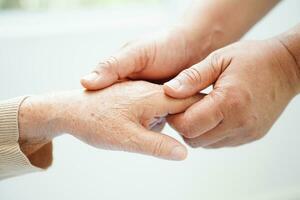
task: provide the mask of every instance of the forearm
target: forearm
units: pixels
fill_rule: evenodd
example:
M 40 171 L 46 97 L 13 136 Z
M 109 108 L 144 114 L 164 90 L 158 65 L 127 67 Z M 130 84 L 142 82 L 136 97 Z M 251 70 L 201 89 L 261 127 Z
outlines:
M 204 0 L 203 1 L 195 0 L 187 11 L 180 23 L 187 27 L 190 31 L 189 33 L 193 39 L 193 43 L 198 44 L 197 41 L 201 41 L 199 38 L 207 37 L 210 42 L 209 46 L 211 51 L 220 48 L 237 40 L 241 37 L 258 21 L 280 1 L 278 0 L 269 0 L 265 1 L 257 0 Z
M 23 153 L 28 156 L 35 152 L 43 146 L 51 141 L 58 133 L 58 116 L 53 104 L 49 103 L 50 98 L 42 96 L 32 96 L 25 99 L 20 106 L 19 113 L 18 121 L 19 127 L 19 141 L 20 147 Z

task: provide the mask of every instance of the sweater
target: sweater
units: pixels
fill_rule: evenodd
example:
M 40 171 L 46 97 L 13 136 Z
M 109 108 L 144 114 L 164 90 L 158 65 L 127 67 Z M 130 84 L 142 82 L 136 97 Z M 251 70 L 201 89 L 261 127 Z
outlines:
M 52 143 L 49 143 L 43 146 L 30 155 L 26 155 L 22 152 L 18 141 L 19 139 L 18 116 L 19 108 L 21 104 L 26 97 L 21 97 L 2 101 L 0 101 L 0 179 L 2 179 L 27 173 L 40 171 L 50 166 L 52 162 Z

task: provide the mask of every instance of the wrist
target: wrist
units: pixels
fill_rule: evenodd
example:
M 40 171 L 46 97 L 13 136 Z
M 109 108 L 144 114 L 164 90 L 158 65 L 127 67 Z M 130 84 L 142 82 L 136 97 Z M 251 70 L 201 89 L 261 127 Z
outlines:
M 276 37 L 266 40 L 270 48 L 269 47 L 269 52 L 272 52 L 273 56 L 273 60 L 269 61 L 273 63 L 273 65 L 278 67 L 279 69 L 279 73 L 281 73 L 281 75 L 278 79 L 278 81 L 282 81 L 281 84 L 285 89 L 288 93 L 291 98 L 292 98 L 298 94 L 300 90 L 300 70 L 293 56 L 286 45 L 282 42 L 282 38 L 280 37 Z
M 56 111 L 51 103 L 50 103 L 48 98 L 44 96 L 32 96 L 27 98 L 22 102 L 20 106 L 18 119 L 19 129 L 19 142 L 22 147 L 31 147 L 36 146 L 34 147 L 42 146 L 52 140 L 55 136 L 59 134 L 59 118 Z
M 287 56 L 286 57 L 287 62 L 286 68 L 288 68 L 291 72 L 289 79 L 293 80 L 293 86 L 295 91 L 295 95 L 297 95 L 300 91 L 300 24 L 289 31 L 276 37 L 275 40 L 276 40 L 280 43 L 282 48 L 285 52 Z
M 295 77 L 296 75 L 296 80 L 297 80 L 295 84 L 297 95 L 300 91 L 300 24 L 298 24 L 298 25 L 287 32 L 282 34 L 277 37 L 278 40 L 285 49 L 288 54 L 289 54 L 289 58 L 291 61 L 291 66 L 293 69 Z
M 213 39 L 215 36 L 211 28 L 207 28 L 203 30 L 198 29 L 200 28 L 196 28 L 190 23 L 185 23 L 185 21 L 180 21 L 180 22 L 174 25 L 171 30 L 174 34 L 178 34 L 182 35 L 185 39 L 185 40 L 187 55 L 189 55 L 190 65 L 194 64 L 202 60 L 206 57 L 217 48 L 214 46 L 216 45 L 214 40 Z
M 184 18 L 177 23 L 177 27 L 180 27 L 181 32 L 185 35 L 187 43 L 187 48 L 190 49 L 190 54 L 194 56 L 197 63 L 207 57 L 210 53 L 231 43 L 236 41 L 239 37 L 234 34 L 228 34 L 228 31 L 226 31 L 226 27 L 222 21 L 213 18 L 202 20 L 196 22 L 189 18 Z M 228 26 L 227 29 L 231 29 Z

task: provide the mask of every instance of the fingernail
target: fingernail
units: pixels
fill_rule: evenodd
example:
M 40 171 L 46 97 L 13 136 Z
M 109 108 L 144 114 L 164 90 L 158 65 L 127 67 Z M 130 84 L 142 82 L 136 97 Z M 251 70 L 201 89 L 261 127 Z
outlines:
M 95 72 L 93 72 L 83 77 L 82 79 L 89 81 L 94 81 L 98 78 L 98 74 Z
M 187 154 L 187 153 L 186 149 L 180 146 L 178 146 L 174 148 L 171 153 L 171 158 L 175 160 L 182 160 L 186 158 Z
M 164 84 L 174 89 L 178 89 L 181 85 L 181 82 L 180 81 L 176 79 L 172 79 L 172 80 Z

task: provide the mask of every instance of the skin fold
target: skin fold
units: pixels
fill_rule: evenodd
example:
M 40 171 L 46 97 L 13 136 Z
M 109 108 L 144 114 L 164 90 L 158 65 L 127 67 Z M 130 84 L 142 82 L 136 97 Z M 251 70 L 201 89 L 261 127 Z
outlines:
M 163 125 L 164 119 L 167 115 L 181 113 L 194 103 L 201 99 L 202 95 L 196 95 L 183 99 L 176 99 L 165 95 L 162 86 L 143 81 L 124 81 L 116 84 L 108 88 L 94 92 L 80 90 L 70 91 L 34 96 L 27 98 L 21 105 L 19 113 L 19 123 L 20 137 L 19 141 L 22 150 L 28 157 L 55 138 L 63 133 L 68 133 L 86 143 L 95 147 L 103 149 L 128 151 L 150 155 L 165 159 L 176 160 L 183 160 L 187 155 L 186 147 L 176 140 L 166 135 L 152 130 L 160 131 Z M 153 130 L 153 124 L 158 125 Z

